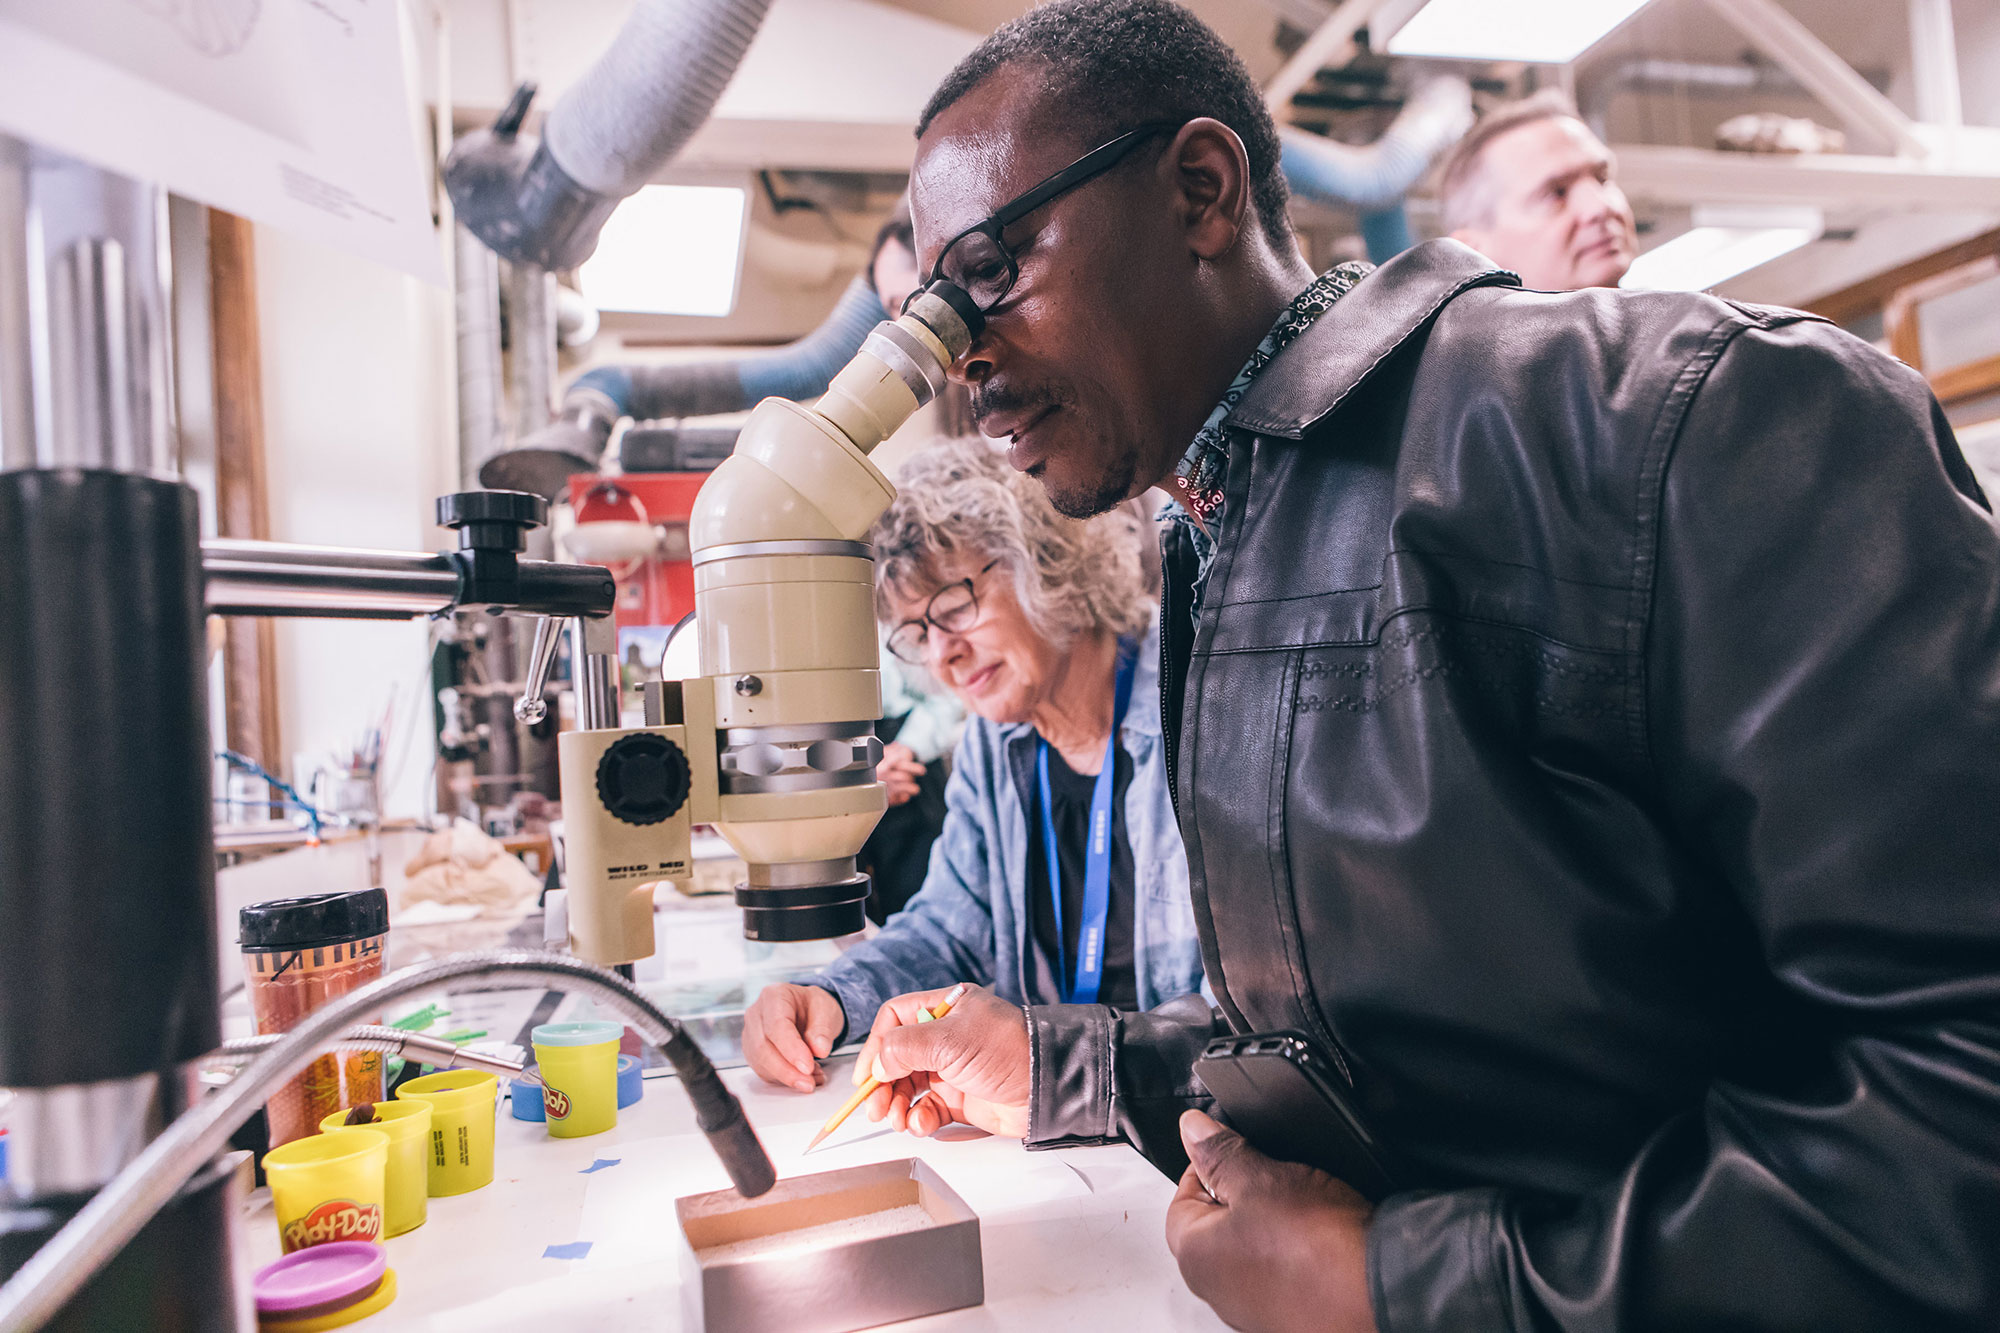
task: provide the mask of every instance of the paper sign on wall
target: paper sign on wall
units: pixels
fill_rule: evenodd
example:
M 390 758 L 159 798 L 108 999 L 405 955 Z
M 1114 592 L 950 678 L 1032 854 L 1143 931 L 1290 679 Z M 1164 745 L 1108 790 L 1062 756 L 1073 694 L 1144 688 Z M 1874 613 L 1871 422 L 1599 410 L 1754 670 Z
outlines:
M 431 214 L 404 58 L 398 0 L 0 0 L 0 130 L 291 233 L 389 265 L 440 286 L 446 281 Z

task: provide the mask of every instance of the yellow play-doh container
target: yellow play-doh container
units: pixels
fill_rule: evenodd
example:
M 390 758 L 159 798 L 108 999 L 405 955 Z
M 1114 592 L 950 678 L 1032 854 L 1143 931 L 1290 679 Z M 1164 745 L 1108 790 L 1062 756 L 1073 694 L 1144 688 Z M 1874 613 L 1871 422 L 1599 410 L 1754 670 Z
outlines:
M 427 1217 L 428 1180 L 432 1111 L 430 1102 L 420 1098 L 406 1101 L 382 1101 L 371 1105 L 372 1120 L 360 1127 L 378 1130 L 389 1139 L 385 1187 L 385 1236 L 397 1236 L 423 1225 Z M 343 1128 L 350 1111 L 337 1111 L 319 1122 L 322 1133 Z
M 264 1164 L 284 1253 L 335 1241 L 380 1242 L 384 1237 L 385 1185 L 390 1142 L 388 1134 L 368 1127 L 337 1129 L 280 1145 L 265 1154 Z
M 492 1073 L 473 1070 L 450 1070 L 412 1079 L 395 1090 L 398 1100 L 424 1100 L 432 1106 L 426 1174 L 430 1198 L 457 1195 L 489 1185 L 494 1174 L 494 1129 L 498 1082 Z
M 623 1025 L 607 1021 L 548 1023 L 533 1028 L 531 1036 L 543 1090 L 545 1119 L 549 1135 L 556 1137 L 581 1137 L 609 1130 L 617 1124 L 617 1055 Z

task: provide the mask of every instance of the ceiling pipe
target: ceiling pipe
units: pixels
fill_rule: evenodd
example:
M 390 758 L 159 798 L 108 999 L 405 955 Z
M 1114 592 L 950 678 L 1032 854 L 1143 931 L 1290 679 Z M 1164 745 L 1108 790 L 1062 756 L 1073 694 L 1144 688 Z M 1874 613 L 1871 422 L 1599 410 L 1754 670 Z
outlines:
M 460 221 L 503 257 L 517 264 L 560 270 L 572 269 L 589 257 L 610 211 L 677 155 L 708 118 L 764 20 L 771 0 L 639 0 L 611 45 L 549 112 L 540 142 L 520 132 L 536 88 L 524 83 L 491 128 L 462 136 L 446 162 L 445 183 Z

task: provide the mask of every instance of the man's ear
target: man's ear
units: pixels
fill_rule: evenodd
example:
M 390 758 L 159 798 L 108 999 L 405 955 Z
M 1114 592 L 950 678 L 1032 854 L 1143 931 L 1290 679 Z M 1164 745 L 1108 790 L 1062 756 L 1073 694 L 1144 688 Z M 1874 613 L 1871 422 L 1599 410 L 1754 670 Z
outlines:
M 1219 259 L 1233 248 L 1254 217 L 1253 193 L 1247 154 L 1237 133 L 1216 119 L 1204 117 L 1192 120 L 1179 130 L 1163 159 L 1190 251 L 1203 260 Z

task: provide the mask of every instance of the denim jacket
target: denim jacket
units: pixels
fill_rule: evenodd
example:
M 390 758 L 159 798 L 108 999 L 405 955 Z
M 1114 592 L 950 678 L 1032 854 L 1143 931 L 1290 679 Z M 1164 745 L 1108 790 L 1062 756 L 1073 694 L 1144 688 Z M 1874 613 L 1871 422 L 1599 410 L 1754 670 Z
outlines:
M 947 819 L 932 852 L 924 887 L 876 936 L 854 947 L 809 982 L 835 994 L 847 1015 L 848 1038 L 862 1036 L 883 1001 L 896 995 L 968 981 L 992 987 L 1001 998 L 1020 1004 L 1059 1004 L 1060 996 L 1030 991 L 1026 961 L 1031 927 L 1026 898 L 1029 817 L 1013 774 L 1031 765 L 1036 733 L 1028 724 L 1000 725 L 974 716 L 967 724 L 946 791 Z M 1136 910 L 1134 954 L 1139 1005 L 1144 1009 L 1202 988 L 1202 964 L 1182 842 L 1167 786 L 1160 713 L 1149 704 L 1158 697 L 1159 637 L 1150 627 L 1142 632 L 1131 705 L 1121 727 L 1121 744 L 1134 763 L 1123 810 L 1135 865 Z

